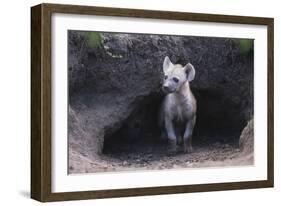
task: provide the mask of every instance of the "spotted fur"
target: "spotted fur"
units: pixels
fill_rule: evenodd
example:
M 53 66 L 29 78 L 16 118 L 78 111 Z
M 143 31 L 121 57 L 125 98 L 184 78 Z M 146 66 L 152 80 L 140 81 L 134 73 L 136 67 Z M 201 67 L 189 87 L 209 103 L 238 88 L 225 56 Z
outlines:
M 164 79 L 162 87 L 166 95 L 162 103 L 160 112 L 159 121 L 160 125 L 163 129 L 163 136 L 167 137 L 169 141 L 169 149 L 173 151 L 177 151 L 182 144 L 184 152 L 192 152 L 192 136 L 193 130 L 196 120 L 196 100 L 189 86 L 189 82 L 193 80 L 195 76 L 195 70 L 192 64 L 189 63 L 183 67 L 182 65 L 178 64 L 174 65 L 170 60 L 169 57 L 165 57 L 163 65 Z

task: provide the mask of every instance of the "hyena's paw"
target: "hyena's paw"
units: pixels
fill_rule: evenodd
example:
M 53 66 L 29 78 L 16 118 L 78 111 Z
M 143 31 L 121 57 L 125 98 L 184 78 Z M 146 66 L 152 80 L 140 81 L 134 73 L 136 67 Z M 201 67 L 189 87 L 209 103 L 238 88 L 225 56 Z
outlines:
M 184 143 L 183 147 L 184 153 L 191 153 L 193 150 L 192 145 L 191 141 L 192 142 L 191 138 L 184 138 Z
M 176 154 L 177 152 L 177 142 L 174 140 L 168 140 L 167 150 L 168 154 Z
M 192 153 L 193 151 L 193 147 L 190 145 L 184 145 L 183 150 L 184 153 Z

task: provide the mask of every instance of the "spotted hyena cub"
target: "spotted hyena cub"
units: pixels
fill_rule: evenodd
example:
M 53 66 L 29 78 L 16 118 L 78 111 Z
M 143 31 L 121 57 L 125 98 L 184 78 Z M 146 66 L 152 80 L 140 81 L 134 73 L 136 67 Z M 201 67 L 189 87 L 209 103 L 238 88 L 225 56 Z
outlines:
M 195 70 L 192 64 L 189 63 L 183 67 L 182 65 L 178 64 L 174 64 L 170 61 L 169 57 L 165 57 L 163 64 L 164 80 L 162 88 L 166 95 L 162 103 L 161 108 L 159 121 L 160 125 L 163 129 L 162 136 L 168 137 L 169 144 L 169 148 L 170 152 L 175 152 L 179 150 L 181 145 L 183 148 L 183 152 L 192 152 L 192 136 L 193 130 L 196 120 L 196 100 L 190 89 L 189 82 L 193 80 L 195 76 Z

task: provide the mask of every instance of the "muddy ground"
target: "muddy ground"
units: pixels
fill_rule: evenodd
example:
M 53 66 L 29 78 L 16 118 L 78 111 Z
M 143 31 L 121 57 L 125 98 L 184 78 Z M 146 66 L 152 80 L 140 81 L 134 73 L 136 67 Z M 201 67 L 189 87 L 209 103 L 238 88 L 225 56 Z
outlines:
M 143 141 L 136 141 L 128 140 L 121 142 L 110 142 L 107 147 L 105 147 L 102 155 L 96 157 L 95 159 L 87 157 L 87 153 L 81 154 L 74 151 L 78 151 L 78 149 L 74 147 L 79 147 L 79 145 L 71 144 L 69 153 L 70 157 L 69 173 L 82 173 L 105 172 L 119 171 L 142 170 L 159 170 L 164 169 L 187 168 L 212 167 L 226 166 L 249 165 L 253 164 L 253 154 L 245 154 L 239 149 L 237 141 L 221 142 L 223 141 L 207 141 L 199 143 L 195 141 L 193 148 L 193 152 L 188 154 L 180 152 L 176 154 L 167 154 L 166 149 L 166 143 L 164 140 L 150 141 L 149 140 Z

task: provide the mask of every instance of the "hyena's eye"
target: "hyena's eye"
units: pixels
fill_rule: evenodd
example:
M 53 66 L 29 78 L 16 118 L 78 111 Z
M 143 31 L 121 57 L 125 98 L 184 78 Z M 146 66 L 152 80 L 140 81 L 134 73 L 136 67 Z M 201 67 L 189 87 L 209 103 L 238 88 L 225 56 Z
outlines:
M 166 74 L 164 77 L 165 81 L 168 77 Z
M 179 81 L 179 79 L 175 77 L 173 77 L 173 81 L 176 83 L 180 82 Z

